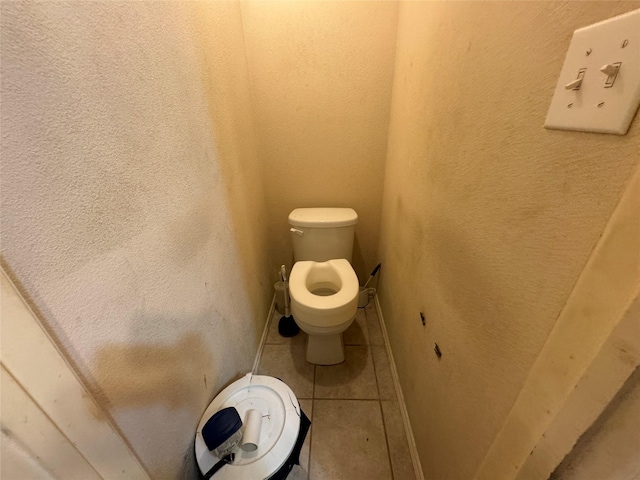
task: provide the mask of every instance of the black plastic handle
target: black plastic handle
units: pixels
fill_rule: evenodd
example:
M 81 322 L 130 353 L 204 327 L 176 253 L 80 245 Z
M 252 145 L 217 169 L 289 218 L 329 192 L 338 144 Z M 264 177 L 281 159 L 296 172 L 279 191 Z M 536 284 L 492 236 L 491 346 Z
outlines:
M 374 269 L 371 274 L 372 277 L 376 275 L 379 270 L 381 266 L 381 263 L 379 263 Z
M 210 478 L 225 465 L 233 462 L 235 458 L 235 454 L 231 453 L 220 460 L 204 475 L 205 480 Z

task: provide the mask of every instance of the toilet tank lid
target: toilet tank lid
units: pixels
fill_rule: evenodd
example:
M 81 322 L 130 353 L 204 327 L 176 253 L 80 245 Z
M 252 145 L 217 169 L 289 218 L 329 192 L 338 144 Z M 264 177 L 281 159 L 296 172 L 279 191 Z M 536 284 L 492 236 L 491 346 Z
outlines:
M 334 227 L 356 225 L 358 218 L 357 213 L 351 208 L 297 208 L 290 213 L 289 218 L 289 225 L 296 226 L 322 228 L 329 228 Z

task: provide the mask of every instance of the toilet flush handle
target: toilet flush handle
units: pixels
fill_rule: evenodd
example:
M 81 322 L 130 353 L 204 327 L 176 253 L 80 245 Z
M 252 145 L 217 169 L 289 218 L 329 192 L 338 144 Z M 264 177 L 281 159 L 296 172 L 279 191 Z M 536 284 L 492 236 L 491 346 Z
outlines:
M 290 228 L 290 232 L 292 232 L 300 236 L 302 236 L 304 232 L 301 230 L 294 228 Z

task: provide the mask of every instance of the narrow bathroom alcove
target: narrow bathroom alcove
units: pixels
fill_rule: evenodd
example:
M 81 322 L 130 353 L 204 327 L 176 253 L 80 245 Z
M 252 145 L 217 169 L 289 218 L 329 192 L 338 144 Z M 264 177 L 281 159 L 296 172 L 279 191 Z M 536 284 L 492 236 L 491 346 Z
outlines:
M 1 104 L 0 231 L 2 268 L 96 405 L 96 417 L 110 424 L 150 479 L 199 478 L 192 446 L 198 420 L 217 392 L 252 370 L 261 350 L 258 371 L 281 378 L 291 386 L 313 423 L 295 479 L 545 480 L 606 408 L 640 362 L 637 344 L 640 128 L 637 117 L 625 136 L 544 130 L 543 124 L 573 30 L 639 9 L 640 1 L 547 2 L 501 1 L 258 1 L 40 2 L 0 1 Z M 304 361 L 304 333 L 289 340 L 279 336 L 271 303 L 281 264 L 290 272 L 293 260 L 287 217 L 294 208 L 347 206 L 358 212 L 352 263 L 361 285 L 378 262 L 384 266 L 371 286 L 377 294 L 344 334 L 346 363 L 335 366 L 314 366 Z M 35 381 L 52 405 L 64 403 L 53 376 Z M 606 455 L 593 460 L 599 471 L 616 470 Z M 41 467 L 35 445 L 21 459 Z M 52 470 L 51 476 L 71 478 L 62 461 Z M 12 444 L 27 445 L 14 428 Z M 82 458 L 82 441 L 68 444 Z M 565 467 L 553 478 L 570 479 Z M 37 431 L 30 416 L 24 431 Z M 585 455 L 573 452 L 571 466 Z M 609 418 L 626 417 L 626 407 Z

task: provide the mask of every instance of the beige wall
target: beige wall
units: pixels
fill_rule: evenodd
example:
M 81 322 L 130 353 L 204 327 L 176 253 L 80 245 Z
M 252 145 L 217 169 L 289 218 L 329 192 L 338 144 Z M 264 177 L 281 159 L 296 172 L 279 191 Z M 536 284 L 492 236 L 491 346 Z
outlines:
M 272 272 L 281 263 L 291 264 L 292 257 L 287 219 L 289 212 L 298 207 L 330 206 L 353 207 L 359 214 L 353 263 L 360 280 L 366 278 L 377 261 L 381 192 L 384 174 L 397 22 L 397 2 L 244 1 L 242 7 L 260 156 L 263 161 Z
M 101 403 L 105 407 L 154 478 L 177 478 L 183 464 L 192 465 L 192 440 L 199 417 L 214 393 L 235 377 L 251 369 L 271 295 L 267 261 L 264 199 L 251 114 L 249 83 L 239 3 L 71 2 L 26 3 L 2 2 L 2 261 Z
M 637 368 L 618 395 L 611 403 L 599 418 L 583 436 L 553 474 L 550 480 L 579 480 L 587 478 L 599 478 L 611 480 L 627 480 L 640 478 L 640 368 Z
M 241 4 L 216 2 L 2 3 L 2 262 L 155 478 L 175 478 L 183 460 L 189 465 L 193 431 L 208 400 L 225 383 L 251 367 L 278 264 L 292 261 L 286 216 L 295 207 L 326 205 L 354 207 L 359 213 L 354 264 L 362 281 L 377 261 L 379 231 L 382 268 L 380 298 L 426 477 L 470 479 L 500 428 L 552 326 L 640 158 L 640 128 L 637 119 L 626 137 L 543 130 L 542 125 L 572 29 L 639 7 L 637 3 L 506 2 L 402 3 L 388 2 L 251 2 Z M 444 354 L 438 361 L 432 350 L 436 341 Z M 427 326 L 422 328 L 419 311 L 426 313 Z
M 426 478 L 468 479 L 474 475 L 504 421 L 573 286 L 640 159 L 640 125 L 637 118 L 626 137 L 544 130 L 542 126 L 572 30 L 638 7 L 640 3 L 504 2 L 402 2 L 400 6 L 396 62 L 381 229 L 380 252 L 383 265 L 379 295 L 413 429 Z M 439 361 L 432 350 L 436 341 L 444 355 Z M 427 326 L 421 324 L 419 311 L 425 312 Z

